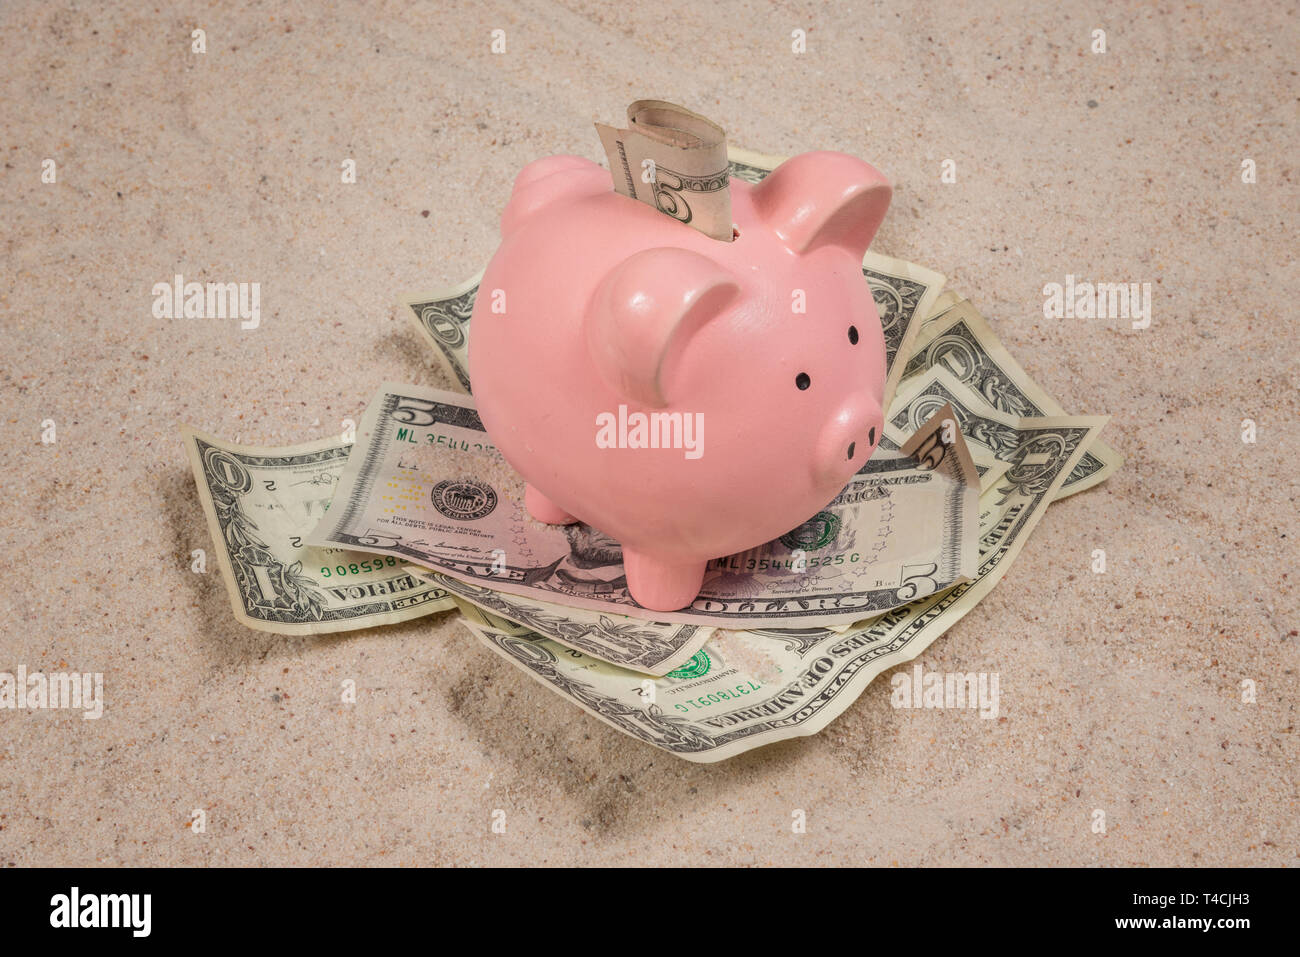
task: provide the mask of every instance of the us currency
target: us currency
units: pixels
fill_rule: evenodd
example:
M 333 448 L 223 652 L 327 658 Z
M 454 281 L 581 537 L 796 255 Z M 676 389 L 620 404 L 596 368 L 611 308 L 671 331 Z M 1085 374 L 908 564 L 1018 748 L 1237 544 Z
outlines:
M 675 104 L 656 100 L 638 100 L 628 107 L 628 129 L 618 129 L 602 123 L 595 126 L 606 153 L 615 191 L 646 204 L 717 240 L 730 242 L 733 238 L 726 140 L 724 129 L 706 118 Z
M 958 419 L 964 434 L 976 454 L 991 455 L 1009 463 L 1011 452 L 1018 448 L 1020 423 L 1032 419 L 1037 422 L 1055 422 L 1078 419 L 1096 424 L 1096 431 L 1090 441 L 1096 442 L 1096 435 L 1109 420 L 1109 416 L 1074 416 L 1018 417 L 996 408 L 983 396 L 942 366 L 936 366 L 904 382 L 899 398 L 885 424 L 885 435 L 904 434 L 914 427 L 915 422 L 924 420 L 937 409 L 949 404 L 957 404 L 971 412 L 971 419 Z M 1002 490 L 1014 477 L 1010 466 L 992 487 Z M 1095 446 L 1089 445 L 1082 450 L 1078 460 L 1083 460 Z M 1077 461 L 1070 474 L 1063 479 L 1061 486 L 1077 471 Z
M 589 658 L 543 636 L 479 621 L 465 621 L 466 627 L 495 653 L 603 722 L 628 735 L 691 761 L 712 763 L 782 739 L 815 734 L 852 704 L 877 674 L 915 658 L 982 599 L 998 583 L 1021 550 L 1059 487 L 1106 420 L 1087 416 L 1019 419 L 1007 442 L 995 443 L 1008 467 L 1004 482 L 980 499 L 979 573 L 973 580 L 927 596 L 844 631 L 823 628 L 716 631 L 687 665 L 654 679 Z M 942 396 L 923 388 L 896 411 L 905 418 L 921 417 L 912 404 L 932 407 L 940 397 L 964 426 L 989 434 L 1006 430 L 1002 419 L 985 421 L 979 411 L 964 407 L 957 396 Z
M 893 406 L 885 418 L 881 444 L 900 447 L 904 437 L 910 434 L 913 428 L 913 419 L 943 405 L 938 396 L 956 396 L 960 401 L 962 408 L 977 413 L 979 424 L 996 421 L 1015 429 L 1020 417 L 1001 411 L 944 366 L 935 366 L 905 380 Z M 973 461 L 1001 461 L 1001 448 L 991 437 L 1000 437 L 1006 433 L 981 429 L 969 439 Z M 919 393 L 928 393 L 932 398 L 917 397 Z M 930 388 L 936 383 L 939 388 Z
M 587 609 L 542 602 L 492 590 L 477 583 L 463 582 L 441 573 L 417 569 L 413 573 L 438 584 L 459 598 L 458 605 L 464 608 L 466 602 L 472 603 L 485 613 L 531 629 L 566 646 L 586 653 L 592 657 L 633 670 L 660 675 L 677 668 L 696 654 L 713 629 L 687 625 L 663 625 Z M 935 436 L 949 410 L 939 410 L 933 430 L 920 430 L 913 440 L 900 442 L 904 455 L 915 456 L 927 436 Z M 1005 465 L 986 455 L 986 463 L 978 466 L 973 462 L 960 465 L 963 470 L 977 469 L 981 486 L 1005 471 Z M 847 630 L 853 622 L 829 626 L 834 632 Z M 971 454 L 962 443 L 954 449 L 954 454 Z M 929 444 L 920 454 L 931 455 L 934 439 L 930 437 Z M 666 635 L 648 628 L 670 628 L 673 633 Z M 669 642 L 671 657 L 662 650 L 665 640 Z
M 934 302 L 930 311 L 918 326 L 918 331 L 910 347 L 905 354 L 905 358 L 913 356 L 921 344 L 928 339 L 928 332 L 938 325 L 945 317 L 947 312 L 958 304 L 967 301 L 952 289 L 945 289 Z
M 183 426 L 183 438 L 235 617 L 249 628 L 285 634 L 320 634 L 401 622 L 455 606 L 448 592 L 411 575 L 407 560 L 310 547 L 305 544 L 309 532 L 324 514 L 352 444 L 332 439 L 281 448 L 240 446 Z
M 308 543 L 403 557 L 450 576 L 528 598 L 667 622 L 724 627 L 783 627 L 850 622 L 884 611 L 967 577 L 973 571 L 978 479 L 968 454 L 945 456 L 936 468 L 906 456 L 874 455 L 830 504 L 802 525 L 763 547 L 710 562 L 699 597 L 690 607 L 674 612 L 649 612 L 634 602 L 627 589 L 618 544 L 588 525 L 546 526 L 531 520 L 523 505 L 523 484 L 492 445 L 468 397 L 415 386 L 384 385 L 367 409 L 358 431 L 357 446 L 341 479 L 330 510 Z
M 1094 416 L 1022 418 L 997 446 L 1008 466 L 1003 483 L 980 499 L 979 571 L 974 580 L 934 593 L 841 632 L 823 628 L 717 630 L 688 664 L 654 680 L 585 656 L 543 636 L 476 620 L 464 625 L 491 650 L 599 720 L 628 735 L 689 761 L 714 762 L 780 740 L 817 733 L 853 703 L 877 674 L 915 658 L 992 590 L 1018 556 L 1061 484 L 1106 421 Z M 987 434 L 1007 432 L 1002 418 L 985 421 L 978 408 L 966 408 L 959 397 L 921 388 L 896 412 L 907 420 L 922 416 L 919 406 L 932 407 L 940 397 L 965 427 Z
M 816 732 L 826 721 L 813 725 L 796 717 L 799 708 L 816 701 L 820 676 L 801 682 L 808 654 L 843 637 L 827 629 L 750 632 L 719 631 L 683 667 L 656 678 L 611 665 L 531 631 L 490 625 L 466 616 L 462 624 L 495 653 L 601 721 L 630 736 L 692 761 L 714 762 L 787 737 Z
M 863 274 L 871 289 L 884 332 L 887 374 L 882 407 L 888 409 L 904 368 L 898 360 L 913 354 L 912 343 L 924 323 L 940 306 L 945 277 L 939 273 L 913 263 L 867 251 L 862 264 Z M 432 346 L 448 376 L 466 392 L 472 392 L 468 370 L 468 347 L 471 316 L 482 270 L 474 278 L 441 292 L 405 296 L 401 302 L 423 337 Z M 728 150 L 730 175 L 752 183 L 760 182 L 782 160 L 734 147 Z
M 987 531 L 985 521 L 991 511 L 986 505 L 986 494 L 1009 469 L 1010 463 L 996 458 L 991 452 L 979 445 L 967 443 L 967 448 L 979 478 L 980 510 L 980 535 Z M 891 426 L 887 417 L 880 444 L 881 449 L 897 451 L 909 441 L 899 428 Z M 874 615 L 851 623 L 826 625 L 831 632 L 861 631 L 880 615 Z M 952 415 L 951 409 L 946 409 L 936 415 L 948 415 Z M 968 396 L 962 392 L 963 400 Z
M 997 483 L 1009 468 L 1009 463 L 998 459 L 977 445 L 971 445 L 970 451 L 979 476 L 981 496 Z
M 485 613 L 513 623 L 606 662 L 651 675 L 660 675 L 677 668 L 692 658 L 715 629 L 707 626 L 650 621 L 588 608 L 572 607 L 498 591 L 479 583 L 464 581 L 432 570 L 416 569 L 414 574 L 441 587 L 451 594 L 462 609 L 467 602 Z
M 494 614 L 479 606 L 457 595 L 452 595 L 453 599 L 464 620 L 478 625 L 482 625 L 504 633 L 519 636 L 533 634 L 529 628 Z
M 474 277 L 454 287 L 440 292 L 409 295 L 402 299 L 402 305 L 414 321 L 423 338 L 432 346 L 451 382 L 458 385 L 467 393 L 471 391 L 468 370 L 468 349 L 470 321 L 476 295 L 484 271 L 480 270 Z
M 936 300 L 931 314 L 926 318 L 926 324 L 932 318 L 940 315 L 960 302 L 964 301 L 964 297 L 954 290 L 948 289 L 943 292 Z
M 998 460 L 990 453 L 979 446 L 974 444 L 967 446 L 978 477 L 981 502 L 986 492 L 996 484 L 1009 468 L 1009 463 Z M 900 433 L 886 425 L 881 442 L 881 449 L 897 451 L 906 441 L 906 437 L 897 437 Z M 863 625 L 877 615 L 871 616 L 851 622 L 825 625 L 830 631 L 841 633 Z M 539 629 L 535 630 L 548 637 L 554 637 Z M 416 569 L 415 574 L 420 575 L 420 571 Z
M 904 360 L 912 351 L 912 344 L 921 327 L 921 319 L 930 313 L 945 282 L 943 275 L 912 263 L 887 257 L 868 251 L 863 261 L 863 273 L 871 289 L 885 337 L 887 374 L 881 408 L 889 409 L 903 374 Z
M 963 300 L 941 314 L 934 323 L 927 323 L 912 354 L 902 366 L 902 378 L 908 378 L 938 367 L 945 368 L 994 408 L 1013 416 L 1060 416 L 1066 414 L 1062 407 L 1033 380 L 1009 353 L 986 322 L 969 301 Z M 1122 464 L 1123 458 L 1113 449 L 1100 441 L 1086 451 L 1059 491 L 1059 499 L 1091 487 L 1106 479 Z
M 786 158 L 779 156 L 764 154 L 734 146 L 728 146 L 727 152 L 729 177 L 739 179 L 756 186 Z

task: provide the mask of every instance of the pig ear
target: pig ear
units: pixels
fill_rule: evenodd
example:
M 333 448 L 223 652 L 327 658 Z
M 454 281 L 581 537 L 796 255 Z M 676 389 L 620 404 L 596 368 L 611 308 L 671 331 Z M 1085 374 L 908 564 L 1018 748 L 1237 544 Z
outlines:
M 890 202 L 892 190 L 888 181 L 878 170 L 861 160 L 843 153 L 820 151 L 798 155 L 784 162 L 752 190 L 752 196 L 758 213 L 794 252 L 805 253 L 824 245 L 840 246 L 859 258 L 863 256 L 881 223 Z
M 662 247 L 639 251 L 618 264 L 601 280 L 588 306 L 584 322 L 588 348 L 604 381 L 621 395 L 651 408 L 668 405 L 664 387 L 691 337 L 708 320 L 718 315 L 739 293 L 739 285 L 725 268 L 702 254 L 678 248 Z
M 612 180 L 608 171 L 582 156 L 558 155 L 540 159 L 527 164 L 515 178 L 510 199 L 503 212 L 501 223 L 502 234 L 507 235 L 518 225 L 538 210 L 560 199 L 575 199 L 583 195 L 611 191 Z

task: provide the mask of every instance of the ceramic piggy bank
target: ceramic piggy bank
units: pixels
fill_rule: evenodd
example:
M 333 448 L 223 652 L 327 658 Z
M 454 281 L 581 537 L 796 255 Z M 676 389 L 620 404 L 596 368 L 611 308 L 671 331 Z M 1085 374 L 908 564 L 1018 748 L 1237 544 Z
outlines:
M 541 523 L 588 523 L 621 543 L 628 590 L 637 602 L 651 610 L 678 610 L 697 598 L 708 561 L 759 546 L 800 525 L 832 500 L 867 461 L 881 435 L 885 356 L 881 324 L 860 262 L 890 203 L 891 186 L 875 168 L 846 154 L 814 151 L 785 161 L 758 186 L 731 180 L 734 241 L 719 241 L 612 189 L 611 173 L 582 157 L 558 156 L 535 161 L 520 172 L 502 218 L 502 242 L 483 275 L 472 317 L 469 360 L 475 400 L 488 435 L 526 483 L 526 508 Z

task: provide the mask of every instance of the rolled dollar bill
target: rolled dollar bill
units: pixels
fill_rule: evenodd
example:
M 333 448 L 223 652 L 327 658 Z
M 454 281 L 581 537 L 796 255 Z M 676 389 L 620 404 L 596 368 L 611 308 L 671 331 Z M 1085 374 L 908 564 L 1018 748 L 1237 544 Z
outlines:
M 730 205 L 730 180 L 725 133 L 715 122 L 680 106 L 660 100 L 638 100 L 628 107 L 628 129 L 617 129 L 605 124 L 595 124 L 608 159 L 616 192 L 647 204 L 714 239 L 730 242 L 734 237 Z

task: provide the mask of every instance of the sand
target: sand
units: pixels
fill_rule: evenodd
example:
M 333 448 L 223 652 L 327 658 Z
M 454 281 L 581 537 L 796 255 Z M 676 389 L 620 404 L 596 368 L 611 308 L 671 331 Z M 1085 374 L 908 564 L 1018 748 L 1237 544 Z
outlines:
M 1295 12 L 1277 4 L 982 5 L 810 6 L 586 3 L 354 4 L 78 5 L 21 1 L 0 10 L 0 111 L 4 112 L 0 549 L 0 667 L 104 673 L 105 714 L 93 722 L 72 711 L 0 711 L 0 865 L 287 864 L 922 864 L 1293 865 L 1297 864 L 1297 593 L 1296 126 Z M 485 264 L 513 177 L 528 160 L 563 151 L 603 160 L 592 121 L 615 121 L 640 96 L 674 99 L 718 120 L 736 144 L 775 154 L 830 147 L 871 159 L 897 182 L 895 202 L 874 248 L 939 269 L 982 310 L 1014 355 L 1071 412 L 1113 415 L 1105 436 L 1129 461 L 1107 484 L 1053 506 L 1002 585 L 919 659 L 927 670 L 998 673 L 1001 714 L 892 708 L 886 675 L 825 732 L 706 767 L 683 762 L 603 727 L 478 645 L 450 615 L 333 638 L 279 638 L 235 624 L 218 570 L 190 571 L 192 549 L 212 549 L 177 430 L 180 422 L 263 445 L 335 435 L 385 378 L 449 386 L 395 301 L 399 294 L 456 284 Z M 154 318 L 151 288 L 179 273 L 198 281 L 261 283 L 261 321 Z M 1043 286 L 1066 278 L 1152 284 L 1152 320 L 1044 318 Z M 1090 52 L 1094 28 L 1107 30 L 1107 53 Z M 806 29 L 807 52 L 791 53 L 793 29 Z M 190 52 L 194 28 L 206 30 L 206 53 Z M 344 679 L 356 681 L 357 703 L 340 702 Z M 57 182 L 41 183 L 42 160 L 55 160 Z M 1242 160 L 1254 160 L 1258 182 L 1242 183 Z M 340 182 L 346 158 L 356 160 L 356 183 Z M 955 161 L 956 183 L 941 183 L 943 160 Z M 1092 572 L 1093 550 L 1105 549 L 1107 572 Z M 489 50 L 495 29 L 505 30 L 506 53 Z

